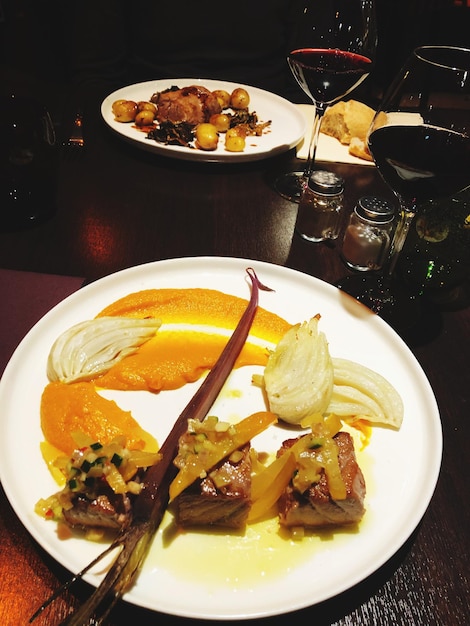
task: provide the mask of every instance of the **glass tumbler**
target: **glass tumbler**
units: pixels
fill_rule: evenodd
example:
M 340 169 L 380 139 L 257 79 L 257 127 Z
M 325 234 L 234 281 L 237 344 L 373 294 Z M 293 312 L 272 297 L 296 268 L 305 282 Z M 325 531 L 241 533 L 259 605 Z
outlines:
M 0 230 L 14 230 L 28 227 L 44 222 L 54 214 L 56 209 L 56 190 L 57 150 L 55 132 L 49 113 L 43 106 L 34 100 L 26 97 L 10 96 L 2 96 L 0 123 Z

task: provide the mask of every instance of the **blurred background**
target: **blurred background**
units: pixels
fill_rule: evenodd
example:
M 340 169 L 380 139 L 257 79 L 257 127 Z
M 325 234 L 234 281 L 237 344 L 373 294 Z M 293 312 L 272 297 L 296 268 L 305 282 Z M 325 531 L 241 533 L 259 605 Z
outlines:
M 69 83 L 71 52 L 69 45 L 73 24 L 80 21 L 80 3 L 71 3 L 58 0 L 0 0 L 0 76 L 2 80 L 2 88 L 14 87 L 16 91 L 21 90 L 22 77 L 30 84 L 41 83 L 43 93 L 48 85 L 54 98 Z M 377 63 L 373 73 L 354 96 L 375 104 L 412 49 L 418 45 L 431 44 L 470 45 L 470 0 L 376 0 L 379 36 Z M 138 14 L 127 7 L 129 18 L 139 20 Z M 86 23 L 80 28 L 87 29 Z

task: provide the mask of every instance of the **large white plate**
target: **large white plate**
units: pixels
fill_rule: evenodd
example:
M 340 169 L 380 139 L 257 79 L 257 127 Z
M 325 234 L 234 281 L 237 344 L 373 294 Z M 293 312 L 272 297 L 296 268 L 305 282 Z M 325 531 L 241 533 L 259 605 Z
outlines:
M 413 354 L 388 325 L 350 297 L 322 281 L 283 267 L 241 259 L 209 257 L 169 260 L 136 267 L 109 276 L 80 290 L 55 307 L 28 333 L 11 358 L 0 385 L 0 476 L 9 500 L 26 528 L 51 556 L 73 572 L 77 572 L 104 548 L 79 538 L 59 540 L 54 523 L 44 521 L 33 512 L 35 502 L 57 490 L 40 455 L 39 403 L 46 381 L 46 357 L 57 335 L 77 322 L 93 317 L 107 304 L 128 293 L 146 288 L 197 287 L 215 288 L 248 299 L 250 290 L 245 268 L 254 267 L 261 281 L 276 291 L 260 293 L 260 305 L 283 316 L 293 323 L 321 313 L 321 326 L 329 340 L 331 355 L 356 360 L 386 376 L 403 397 L 405 408 L 404 424 L 399 432 L 383 428 L 375 428 L 369 446 L 357 453 L 367 481 L 366 515 L 357 532 L 340 531 L 294 543 L 279 537 L 276 524 L 266 530 L 263 525 L 250 527 L 245 536 L 225 534 L 185 533 L 168 542 L 168 531 L 158 533 L 138 581 L 125 598 L 132 603 L 168 614 L 205 619 L 240 620 L 284 613 L 318 603 L 355 585 L 380 567 L 398 550 L 417 526 L 431 499 L 439 473 L 442 445 L 440 418 L 432 390 Z M 111 394 L 123 408 L 131 408 L 141 424 L 162 440 L 196 388 L 196 383 L 180 390 L 153 395 L 148 393 L 118 392 Z M 260 392 L 250 384 L 252 368 L 243 368 L 232 375 L 211 413 L 224 418 L 242 417 L 265 407 Z M 275 451 L 282 440 L 292 435 L 292 431 L 273 426 L 254 443 L 258 450 Z M 104 569 L 102 565 L 85 578 L 93 585 L 100 583 Z
M 174 158 L 194 161 L 217 162 L 235 162 L 260 160 L 286 151 L 297 145 L 306 133 L 306 121 L 302 112 L 293 104 L 278 95 L 251 86 L 207 79 L 182 78 L 180 79 L 169 79 L 139 83 L 122 88 L 108 95 L 103 102 L 101 108 L 102 115 L 106 123 L 123 138 L 146 150 Z M 148 101 L 153 93 L 175 86 L 183 87 L 195 84 L 199 84 L 211 90 L 223 89 L 231 93 L 233 89 L 240 86 L 246 88 L 250 96 L 249 110 L 257 113 L 259 121 L 272 121 L 270 129 L 260 137 L 248 137 L 244 151 L 239 153 L 229 152 L 224 149 L 224 143 L 221 139 L 216 150 L 211 152 L 179 146 L 167 146 L 146 138 L 146 133 L 137 130 L 133 124 L 117 122 L 112 112 L 112 104 L 115 100 L 122 99 L 137 101 Z

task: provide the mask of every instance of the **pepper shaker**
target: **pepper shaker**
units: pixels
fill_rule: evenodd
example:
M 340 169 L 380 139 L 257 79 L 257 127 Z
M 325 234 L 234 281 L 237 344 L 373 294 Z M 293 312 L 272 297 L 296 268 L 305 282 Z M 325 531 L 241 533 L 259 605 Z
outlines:
M 394 223 L 395 210 L 393 205 L 385 199 L 372 196 L 365 196 L 359 200 L 351 216 L 345 231 L 342 245 L 341 256 L 346 265 L 352 269 L 360 271 L 379 270 L 385 262 L 390 246 Z
M 343 207 L 344 180 L 332 172 L 317 170 L 312 173 L 300 199 L 296 224 L 296 229 L 299 235 L 308 241 L 315 242 L 336 239 L 339 233 Z

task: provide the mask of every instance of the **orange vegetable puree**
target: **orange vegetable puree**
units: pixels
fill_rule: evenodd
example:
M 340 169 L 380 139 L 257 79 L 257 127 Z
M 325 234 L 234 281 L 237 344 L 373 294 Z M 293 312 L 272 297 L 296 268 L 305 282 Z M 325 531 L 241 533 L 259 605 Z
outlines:
M 200 378 L 205 372 L 213 367 L 229 338 L 220 335 L 189 331 L 169 331 L 159 330 L 156 336 L 141 346 L 137 352 L 117 363 L 105 374 L 95 379 L 95 384 L 101 388 L 123 390 L 146 390 L 154 392 L 175 389 Z M 267 349 L 246 343 L 236 362 L 235 367 L 246 365 L 265 365 L 268 357 Z
M 77 446 L 72 437 L 72 433 L 80 432 L 105 445 L 111 442 L 114 438 L 125 435 L 129 449 L 147 449 L 155 451 L 159 448 L 154 438 L 141 428 L 130 412 L 120 409 L 115 402 L 102 397 L 97 393 L 93 384 L 89 382 L 81 382 L 70 384 L 52 382 L 45 387 L 41 400 L 41 425 L 46 441 L 63 454 L 71 454 Z
M 106 316 L 122 316 L 138 318 L 154 317 L 160 319 L 163 324 L 175 323 L 204 324 L 229 329 L 234 329 L 248 304 L 246 300 L 215 290 L 199 288 L 177 289 L 151 289 L 132 293 L 118 300 L 101 311 L 97 317 Z M 265 340 L 276 343 L 291 326 L 282 318 L 258 306 L 250 334 Z

